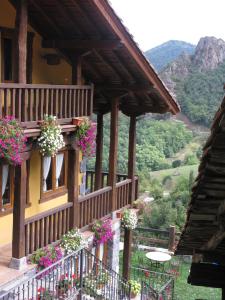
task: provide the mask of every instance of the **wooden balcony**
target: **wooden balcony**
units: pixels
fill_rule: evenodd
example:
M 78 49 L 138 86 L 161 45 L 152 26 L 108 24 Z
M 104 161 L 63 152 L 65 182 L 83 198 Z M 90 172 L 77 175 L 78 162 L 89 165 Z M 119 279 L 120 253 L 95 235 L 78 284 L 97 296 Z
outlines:
M 21 122 L 24 127 L 36 127 L 39 121 L 42 120 L 45 114 L 56 115 L 60 123 L 66 124 L 71 123 L 72 118 L 82 116 L 90 116 L 93 108 L 93 86 L 81 85 L 69 85 L 65 86 L 61 85 L 25 84 L 19 84 L 11 83 L 13 84 L 2 83 L 0 86 L 0 118 L 1 118 L 7 115 L 13 115 Z
M 65 233 L 69 230 L 70 218 L 70 210 L 73 209 L 73 202 L 68 203 L 63 205 L 52 210 L 47 211 L 25 220 L 25 254 L 27 255 L 41 247 L 43 247 L 60 239 L 64 233 Z M 90 193 L 84 196 L 80 196 L 78 200 L 79 220 L 79 228 L 83 228 L 92 224 L 95 220 L 103 218 L 109 215 L 112 211 L 111 194 L 112 190 L 112 186 L 106 186 L 99 190 Z M 123 209 L 121 208 L 129 207 L 129 203 L 132 181 L 131 179 L 126 179 L 116 183 L 116 210 Z M 137 197 L 138 181 L 137 176 L 135 179 L 135 193 Z M 119 174 L 116 178 L 124 178 L 127 176 Z M 102 175 L 108 176 L 108 172 Z M 86 172 L 89 174 L 93 174 L 93 172 Z

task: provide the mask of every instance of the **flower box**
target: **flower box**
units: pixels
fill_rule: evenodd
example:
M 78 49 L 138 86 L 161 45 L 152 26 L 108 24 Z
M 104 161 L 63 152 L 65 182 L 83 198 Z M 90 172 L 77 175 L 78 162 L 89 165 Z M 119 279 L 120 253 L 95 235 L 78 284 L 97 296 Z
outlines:
M 76 126 L 80 126 L 84 120 L 82 119 L 84 118 L 73 118 L 72 120 L 72 124 Z

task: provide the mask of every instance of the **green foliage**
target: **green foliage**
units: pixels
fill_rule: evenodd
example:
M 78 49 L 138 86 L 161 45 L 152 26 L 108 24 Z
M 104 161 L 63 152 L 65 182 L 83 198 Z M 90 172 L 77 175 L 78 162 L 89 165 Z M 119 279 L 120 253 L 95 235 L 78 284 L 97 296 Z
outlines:
M 179 230 L 183 227 L 185 221 L 186 215 L 186 211 L 187 205 L 190 199 L 191 188 L 194 182 L 194 178 L 193 171 L 191 171 L 188 177 L 182 177 L 184 176 L 179 177 L 176 184 L 174 188 L 168 197 L 163 197 L 163 190 L 162 186 L 159 181 L 155 180 L 151 180 L 150 186 L 153 185 L 155 190 L 161 191 L 158 196 L 152 204 L 150 204 L 151 210 L 146 209 L 143 215 L 143 220 L 144 226 L 147 226 L 155 228 L 167 228 L 171 225 L 175 225 Z
M 159 120 L 154 120 L 149 117 L 141 118 L 137 123 L 137 147 L 136 160 L 137 172 L 139 175 L 144 172 L 146 174 L 151 171 L 170 168 L 171 166 L 166 160 L 166 158 L 170 157 L 183 148 L 192 140 L 193 134 L 180 122 L 176 122 L 169 120 L 165 121 Z M 118 156 L 118 172 L 123 173 L 127 173 L 129 136 L 129 118 L 121 114 L 120 113 L 119 122 Z M 106 115 L 104 118 L 104 129 L 103 152 L 103 170 L 108 171 L 110 136 L 110 115 Z M 92 159 L 88 161 L 88 169 L 94 169 L 95 161 L 96 160 Z
M 186 165 L 196 165 L 198 163 L 198 159 L 196 155 L 194 154 L 189 154 L 185 156 L 184 163 Z
M 174 160 L 172 163 L 172 167 L 175 168 L 179 167 L 180 166 L 181 166 L 182 161 L 180 160 Z
M 176 92 L 178 101 L 180 104 L 183 112 L 189 117 L 191 121 L 197 123 L 207 126 L 209 126 L 220 103 L 223 97 L 223 88 L 225 73 L 225 64 L 221 64 L 219 67 L 213 70 L 210 70 L 204 73 L 197 70 L 193 67 L 191 73 L 188 77 L 180 81 L 178 78 L 176 81 Z

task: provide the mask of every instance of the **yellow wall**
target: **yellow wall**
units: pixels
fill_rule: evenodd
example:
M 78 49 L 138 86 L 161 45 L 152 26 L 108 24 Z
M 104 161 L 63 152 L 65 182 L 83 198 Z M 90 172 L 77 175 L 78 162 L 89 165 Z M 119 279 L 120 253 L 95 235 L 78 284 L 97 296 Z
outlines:
M 52 66 L 48 65 L 46 61 L 47 60 L 42 57 L 46 54 L 53 53 L 57 52 L 53 49 L 45 49 L 41 47 L 41 37 L 38 33 L 34 31 L 30 25 L 27 29 L 35 33 L 33 45 L 33 73 L 32 75 L 33 79 L 33 83 L 38 84 L 38 83 L 49 84 L 71 84 L 72 73 L 72 69 L 70 65 L 62 58 L 60 64 L 56 66 Z M 0 26 L 5 27 L 14 28 L 15 24 L 15 15 L 16 15 L 14 7 L 10 4 L 8 0 L 0 0 Z
M 33 83 L 56 84 L 71 84 L 72 71 L 70 65 L 65 60 L 61 59 L 60 65 L 56 66 L 49 66 L 43 56 L 48 53 L 56 53 L 51 49 L 45 49 L 41 48 L 41 36 L 30 27 L 29 30 L 35 32 L 33 48 Z M 39 203 L 40 198 L 41 158 L 39 153 L 36 151 L 32 153 L 30 168 L 31 166 L 30 175 L 30 196 L 31 206 L 27 208 L 25 214 L 27 218 L 47 210 L 54 208 L 67 202 L 67 195 L 49 201 L 44 203 Z M 8 0 L 0 0 L 0 26 L 5 27 L 14 28 L 15 20 L 15 10 Z M 0 218 L 0 245 L 10 243 L 12 239 L 12 214 Z M 0 52 L 0 65 L 1 63 L 1 50 Z M 82 154 L 79 159 L 82 160 Z M 81 181 L 81 174 L 80 179 Z

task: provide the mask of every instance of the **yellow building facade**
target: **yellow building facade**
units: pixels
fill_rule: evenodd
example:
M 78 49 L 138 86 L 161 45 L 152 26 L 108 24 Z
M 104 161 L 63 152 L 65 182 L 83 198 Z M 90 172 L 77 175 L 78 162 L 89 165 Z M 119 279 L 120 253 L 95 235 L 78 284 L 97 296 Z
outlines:
M 60 60 L 60 64 L 56 65 L 48 65 L 44 56 L 51 53 L 57 53 L 52 49 L 45 49 L 41 47 L 41 36 L 29 26 L 29 31 L 34 33 L 33 43 L 32 64 L 33 64 L 32 71 L 32 83 L 37 84 L 55 84 L 59 85 L 64 84 L 71 84 L 72 68 L 62 57 Z M 25 212 L 25 218 L 29 218 L 43 212 L 64 204 L 68 201 L 68 197 L 67 193 L 59 197 L 40 203 L 41 193 L 41 155 L 38 150 L 34 150 L 31 155 L 29 169 L 29 192 L 29 205 L 27 205 Z M 1 0 L 0 21 L 0 33 L 5 28 L 14 29 L 16 12 L 13 6 L 6 0 Z M 0 246 L 6 244 L 11 243 L 12 239 L 12 229 L 13 217 L 12 213 L 0 212 Z M 2 77 L 2 72 L 0 72 L 0 82 L 3 82 Z M 2 51 L 0 51 L 0 64 L 2 61 L 2 56 L 1 58 Z M 80 160 L 82 160 L 82 156 L 80 153 Z M 2 50 L 1 46 L 0 50 Z

